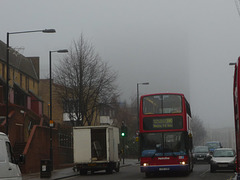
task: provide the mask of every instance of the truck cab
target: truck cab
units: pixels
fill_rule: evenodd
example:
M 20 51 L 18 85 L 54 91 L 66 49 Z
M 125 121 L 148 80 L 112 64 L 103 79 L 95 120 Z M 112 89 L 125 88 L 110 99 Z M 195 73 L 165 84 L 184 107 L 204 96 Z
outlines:
M 0 179 L 3 180 L 5 179 L 6 180 L 10 179 L 15 180 L 21 180 L 22 178 L 20 169 L 15 160 L 12 152 L 12 148 L 9 140 L 7 135 L 1 132 L 0 133 Z

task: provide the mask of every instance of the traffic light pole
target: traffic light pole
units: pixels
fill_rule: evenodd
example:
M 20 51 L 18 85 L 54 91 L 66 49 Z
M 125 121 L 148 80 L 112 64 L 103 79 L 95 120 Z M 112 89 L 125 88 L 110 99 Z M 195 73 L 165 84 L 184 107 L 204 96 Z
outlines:
M 122 152 L 122 158 L 123 156 L 122 160 L 123 158 L 123 164 L 125 164 L 125 139 L 126 138 L 122 137 L 122 145 L 123 143 Z
M 128 133 L 126 132 L 128 131 L 126 126 L 125 126 L 124 122 L 122 122 L 121 131 L 122 146 L 122 153 L 123 165 L 125 162 L 125 138 L 126 138 Z

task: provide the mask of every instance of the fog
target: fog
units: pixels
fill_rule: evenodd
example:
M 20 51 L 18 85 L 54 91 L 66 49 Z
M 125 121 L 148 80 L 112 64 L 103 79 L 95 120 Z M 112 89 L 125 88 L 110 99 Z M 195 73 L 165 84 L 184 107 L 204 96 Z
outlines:
M 240 19 L 235 2 L 239 0 L 203 0 L 199 1 L 195 0 L 97 0 L 43 0 L 39 1 L 35 0 L 30 1 L 26 0 L 1 0 L 0 40 L 6 43 L 6 33 L 10 32 L 52 28 L 56 29 L 57 33 L 49 34 L 38 33 L 10 35 L 10 46 L 18 49 L 24 56 L 40 56 L 40 69 L 42 78 L 48 77 L 48 54 L 50 50 L 55 50 L 69 48 L 73 40 L 79 39 L 81 34 L 91 43 L 104 61 L 108 62 L 112 69 L 118 73 L 117 83 L 121 94 L 120 100 L 129 102 L 131 98 L 136 97 L 137 83 L 149 81 L 149 85 L 139 85 L 140 94 L 164 92 L 180 92 L 185 94 L 191 106 L 192 113 L 199 116 L 207 127 L 223 127 L 228 126 L 233 127 L 233 103 L 232 96 L 233 66 L 228 66 L 229 62 L 235 62 L 240 54 Z M 54 54 L 52 57 L 54 66 L 63 55 Z

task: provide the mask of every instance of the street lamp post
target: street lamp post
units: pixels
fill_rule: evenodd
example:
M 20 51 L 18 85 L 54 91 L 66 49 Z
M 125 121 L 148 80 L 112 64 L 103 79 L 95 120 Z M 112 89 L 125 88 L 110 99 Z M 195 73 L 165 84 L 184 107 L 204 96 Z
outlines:
M 55 29 L 46 29 L 42 30 L 38 30 L 28 31 L 10 32 L 7 32 L 7 40 L 6 57 L 7 70 L 6 85 L 6 90 L 5 94 L 6 104 L 6 133 L 8 136 L 8 131 L 9 121 L 8 117 L 9 111 L 9 96 L 8 92 L 9 88 L 9 48 L 10 50 L 9 43 L 9 35 L 14 34 L 32 33 L 37 32 L 50 33 L 54 33 L 56 32 Z
M 51 63 L 52 65 L 51 60 L 51 54 L 55 52 L 58 53 L 66 53 L 69 51 L 66 49 L 61 49 L 63 50 L 49 51 L 49 68 L 50 80 L 49 78 L 50 84 L 49 83 L 50 91 L 50 115 L 49 119 L 50 118 L 49 122 L 50 132 L 50 156 L 51 166 L 51 170 L 53 170 L 53 153 L 52 138 L 52 129 L 54 124 L 52 118 L 52 72 Z
M 137 83 L 137 130 L 139 130 L 139 85 L 149 85 L 149 82 L 145 82 L 143 83 Z M 138 160 L 140 160 L 140 145 L 139 147 Z

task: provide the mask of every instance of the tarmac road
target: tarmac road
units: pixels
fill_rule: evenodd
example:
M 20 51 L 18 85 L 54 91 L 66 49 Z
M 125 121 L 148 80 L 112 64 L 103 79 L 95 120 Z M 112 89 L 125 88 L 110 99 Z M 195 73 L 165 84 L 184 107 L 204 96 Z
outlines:
M 231 180 L 235 175 L 236 174 L 232 171 L 218 171 L 215 173 L 210 173 L 210 168 L 209 164 L 196 164 L 195 163 L 193 172 L 187 176 L 180 174 L 172 174 L 174 173 L 169 174 L 163 173 L 165 174 L 158 175 L 148 178 L 145 177 L 145 174 L 140 172 L 140 169 L 139 164 L 131 164 L 131 166 L 128 166 L 122 167 L 118 173 L 114 172 L 113 174 L 107 174 L 103 171 L 95 172 L 94 174 L 90 174 L 83 176 L 77 176 L 69 178 L 66 179 L 71 180 L 75 180 L 79 179 L 84 180 L 96 179 L 101 180 L 113 180 L 111 179 L 118 180 L 131 180 L 152 179 L 157 179 L 161 178 L 161 180 L 167 180 L 171 179 L 186 180 L 190 179 L 199 180 L 227 180 Z

